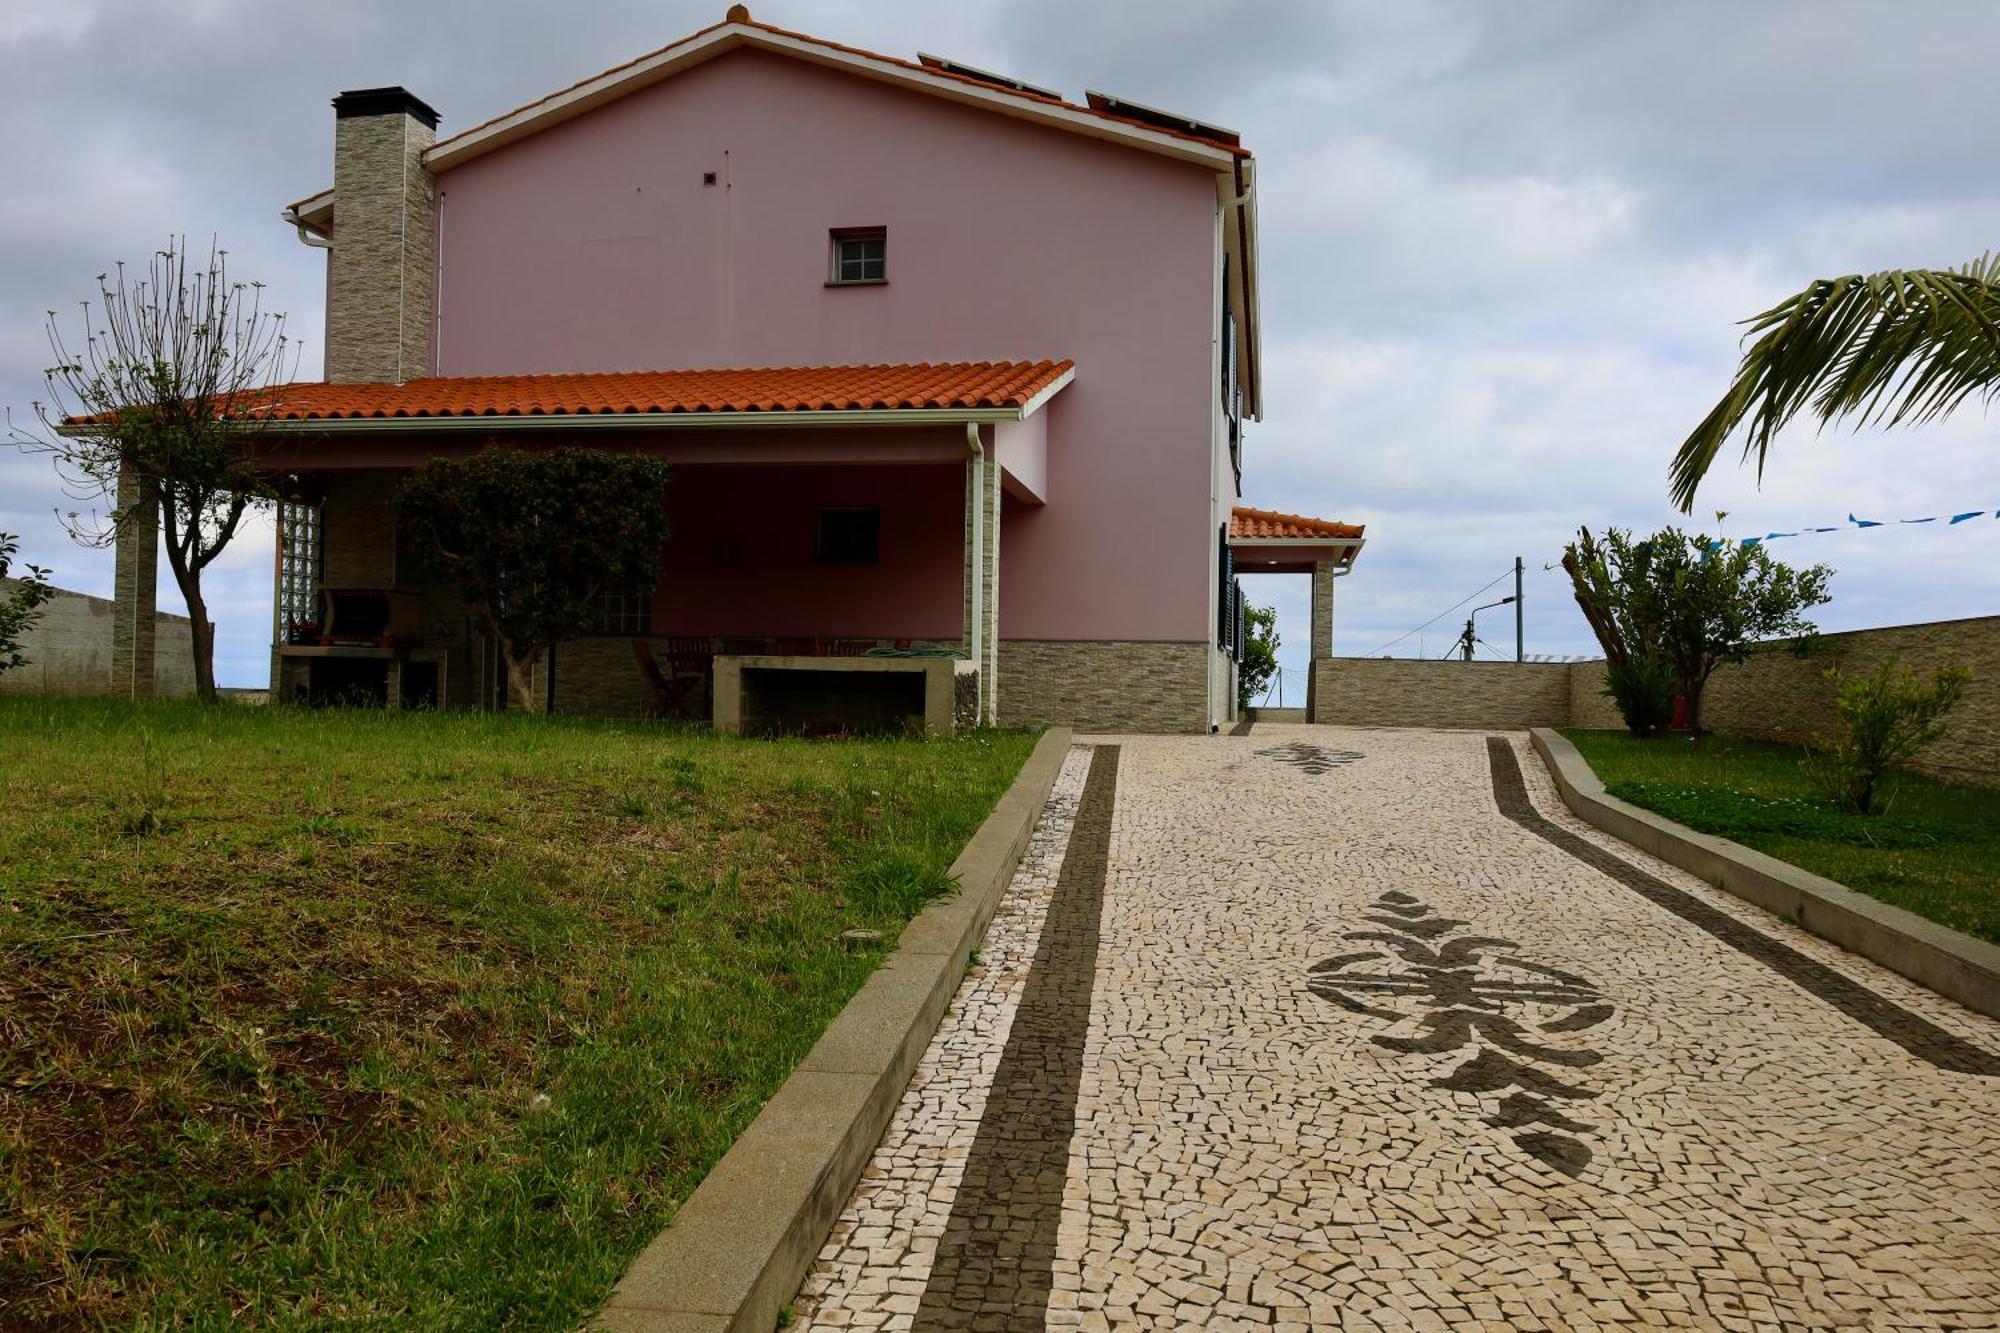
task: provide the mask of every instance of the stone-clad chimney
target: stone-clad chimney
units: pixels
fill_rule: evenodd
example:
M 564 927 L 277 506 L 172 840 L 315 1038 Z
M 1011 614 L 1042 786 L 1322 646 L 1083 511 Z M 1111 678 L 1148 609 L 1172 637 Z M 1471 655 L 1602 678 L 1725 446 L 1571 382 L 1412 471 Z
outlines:
M 333 101 L 336 118 L 334 186 L 335 194 L 326 332 L 326 378 L 332 383 L 400 381 L 432 375 L 435 279 L 434 180 L 422 156 L 436 140 L 437 112 L 400 86 L 341 92 Z

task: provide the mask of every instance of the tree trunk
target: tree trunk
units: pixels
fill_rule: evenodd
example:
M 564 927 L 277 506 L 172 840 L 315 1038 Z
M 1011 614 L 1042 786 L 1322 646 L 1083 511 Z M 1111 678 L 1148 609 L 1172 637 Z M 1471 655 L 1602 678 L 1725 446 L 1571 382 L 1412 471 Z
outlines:
M 524 712 L 533 713 L 546 711 L 534 688 L 533 670 L 543 654 L 539 648 L 524 654 L 518 652 L 510 642 L 496 631 L 508 676 L 507 685 L 512 706 Z
M 1706 677 L 1700 674 L 1683 675 L 1681 685 L 1683 695 L 1687 701 L 1689 732 L 1698 743 L 1703 735 L 1701 720 L 1701 703 Z
M 179 568 L 179 562 L 170 560 L 191 624 L 191 639 L 196 695 L 203 704 L 215 704 L 218 700 L 213 658 L 215 632 L 201 593 L 199 574 Z

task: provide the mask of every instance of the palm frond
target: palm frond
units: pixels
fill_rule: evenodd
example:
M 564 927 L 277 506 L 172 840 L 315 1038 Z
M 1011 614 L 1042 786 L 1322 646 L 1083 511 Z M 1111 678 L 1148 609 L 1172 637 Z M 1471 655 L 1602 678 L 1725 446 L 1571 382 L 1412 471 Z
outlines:
M 1684 512 L 1692 509 L 1695 492 L 1727 440 L 1740 427 L 1745 428 L 1743 457 L 1755 456 L 1760 477 L 1775 434 L 1798 415 L 1816 416 L 1823 425 L 1850 416 L 1857 425 L 1921 424 L 1942 417 L 1974 395 L 1990 400 L 2000 388 L 2000 256 L 1989 255 L 1953 270 L 1898 270 L 1820 280 L 1746 322 L 1748 346 L 1729 390 L 1679 448 L 1670 469 L 1672 499 Z

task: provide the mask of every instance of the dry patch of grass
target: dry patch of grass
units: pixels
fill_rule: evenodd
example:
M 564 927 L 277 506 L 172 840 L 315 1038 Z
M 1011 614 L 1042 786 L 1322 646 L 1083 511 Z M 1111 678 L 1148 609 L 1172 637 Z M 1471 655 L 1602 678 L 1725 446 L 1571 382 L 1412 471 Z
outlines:
M 947 883 L 945 869 L 1023 762 L 1032 738 L 1000 732 L 945 742 L 752 742 L 629 724 L 505 716 L 285 710 L 0 699 L 0 1326 L 327 1321 L 541 1327 L 575 1322 L 692 1189 L 881 957 L 840 947 L 842 929 L 897 929 Z

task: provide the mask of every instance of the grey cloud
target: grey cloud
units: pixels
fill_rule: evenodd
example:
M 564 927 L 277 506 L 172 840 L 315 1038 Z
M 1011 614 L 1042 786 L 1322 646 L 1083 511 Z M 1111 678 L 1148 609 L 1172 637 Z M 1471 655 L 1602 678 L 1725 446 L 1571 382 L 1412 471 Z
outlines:
M 1268 416 L 1249 436 L 1248 501 L 1370 523 L 1371 544 L 1340 590 L 1340 647 L 1363 651 L 1423 620 L 1521 555 L 1528 556 L 1530 650 L 1580 653 L 1589 636 L 1545 563 L 1579 522 L 1649 526 L 1671 520 L 1662 482 L 1667 454 L 1727 383 L 1740 319 L 1822 272 L 1961 261 L 2000 242 L 2000 145 L 1990 133 L 1988 58 L 2000 37 L 2000 8 L 1938 0 L 1709 0 L 1640 6 L 1588 0 L 1285 0 L 1279 3 L 764 3 L 758 18 L 892 53 L 935 50 L 1078 94 L 1088 85 L 1240 129 L 1260 157 Z M 279 206 L 328 184 L 332 94 L 341 88 L 403 82 L 461 128 L 720 19 L 723 1 L 617 0 L 570 8 L 503 0 L 276 5 L 236 0 L 17 0 L 0 51 L 0 401 L 20 407 L 39 392 L 41 311 L 73 304 L 112 258 L 142 256 L 171 232 L 222 237 L 240 274 L 262 278 L 308 344 L 306 370 L 316 374 L 321 265 L 275 218 Z M 1901 438 L 1793 432 L 1764 481 L 1727 465 L 1703 492 L 1701 511 L 1725 508 L 1738 535 L 1819 520 L 1871 503 L 1898 517 L 2000 502 L 1987 423 L 1975 415 Z M 1779 550 L 1843 568 L 1825 623 L 1849 625 L 1990 612 L 2000 591 L 2000 520 L 1979 527 L 1839 533 Z M 0 524 L 73 587 L 107 588 L 109 557 L 68 545 L 49 512 L 64 502 L 44 461 L 0 451 Z M 268 539 L 255 534 L 216 573 L 225 680 L 261 682 L 268 634 Z M 1304 580 L 1258 580 L 1280 606 L 1289 662 L 1304 651 Z

